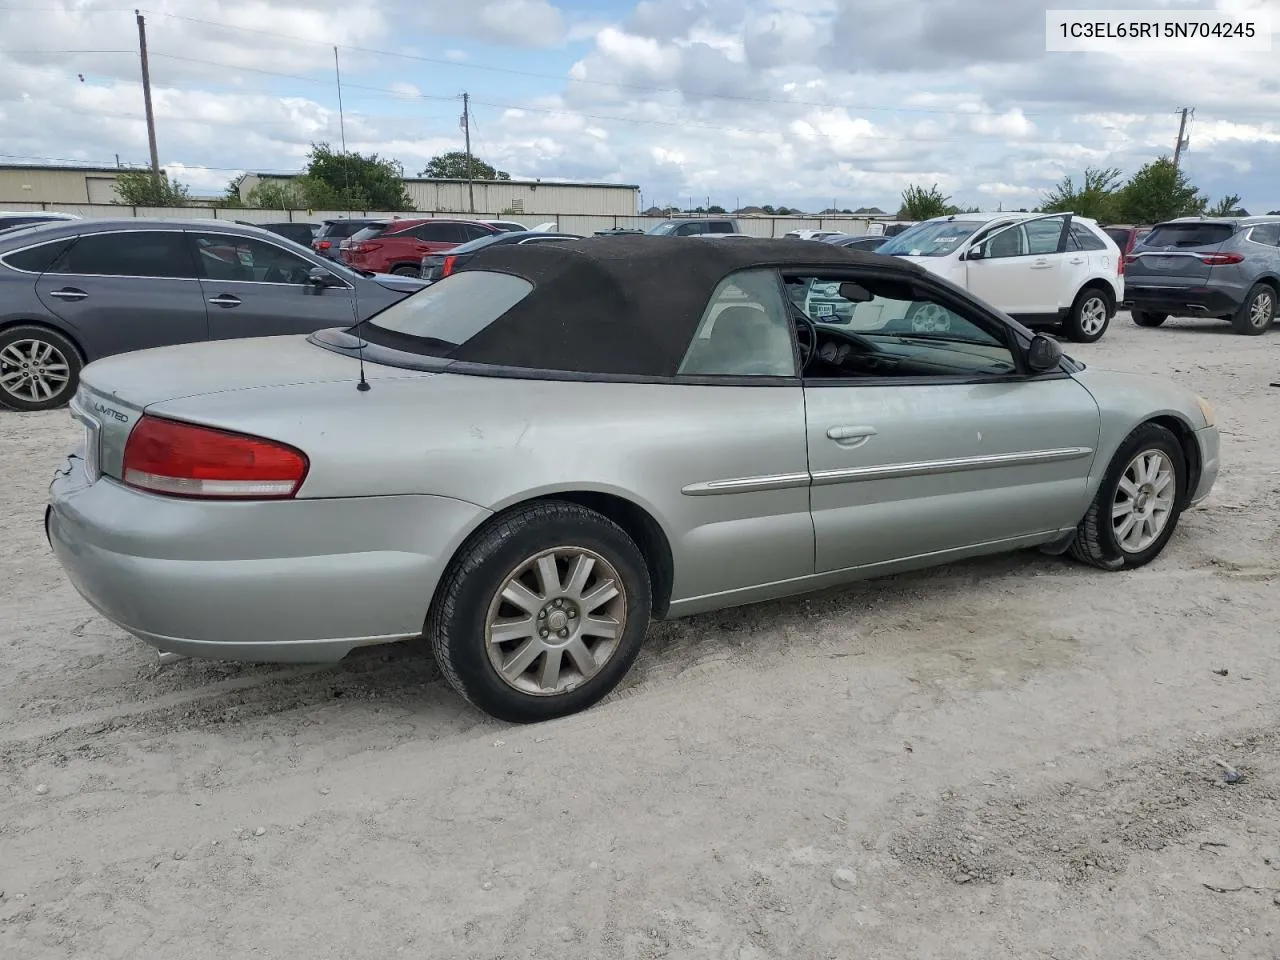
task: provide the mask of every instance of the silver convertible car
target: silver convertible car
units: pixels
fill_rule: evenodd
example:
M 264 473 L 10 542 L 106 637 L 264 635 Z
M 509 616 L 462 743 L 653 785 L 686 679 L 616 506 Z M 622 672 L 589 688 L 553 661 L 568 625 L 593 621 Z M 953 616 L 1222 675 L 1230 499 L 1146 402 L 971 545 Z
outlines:
M 357 326 L 319 333 L 157 348 L 88 364 L 71 411 L 84 425 L 84 442 L 54 477 L 45 523 L 52 548 L 79 592 L 106 617 L 163 651 L 241 661 L 332 661 L 363 645 L 423 638 L 451 685 L 474 705 L 505 721 L 536 721 L 585 709 L 609 692 L 630 669 L 651 619 L 682 616 L 984 554 L 1035 547 L 1114 571 L 1143 566 L 1164 549 L 1183 510 L 1207 497 L 1219 470 L 1219 439 L 1208 403 L 1163 379 L 1084 368 L 1044 335 L 1035 335 L 959 288 L 901 260 L 803 241 L 740 240 L 731 244 L 620 235 L 564 244 L 490 247 L 453 274 Z M 819 317 L 804 313 L 816 285 L 841 307 Z M 917 318 L 946 312 L 945 332 Z

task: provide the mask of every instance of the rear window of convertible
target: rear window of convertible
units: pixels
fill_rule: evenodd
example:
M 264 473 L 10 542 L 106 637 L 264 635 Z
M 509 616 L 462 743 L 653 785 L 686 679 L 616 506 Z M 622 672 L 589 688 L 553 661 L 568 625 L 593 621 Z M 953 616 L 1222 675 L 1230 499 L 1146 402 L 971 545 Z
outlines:
M 369 320 L 365 326 L 365 338 L 374 343 L 384 341 L 386 346 L 419 354 L 443 357 L 478 334 L 522 300 L 533 290 L 533 284 L 522 278 L 502 273 L 475 270 L 449 276 L 388 308 Z M 389 336 L 384 338 L 377 335 L 384 330 Z

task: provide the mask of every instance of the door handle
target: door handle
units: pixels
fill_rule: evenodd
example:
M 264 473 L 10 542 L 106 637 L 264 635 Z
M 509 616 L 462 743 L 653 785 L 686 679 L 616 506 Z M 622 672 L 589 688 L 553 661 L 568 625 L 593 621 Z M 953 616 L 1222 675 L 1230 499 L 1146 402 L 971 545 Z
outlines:
M 1084 257 L 1074 257 L 1069 259 L 1070 264 L 1081 264 L 1086 262 Z
M 1044 269 L 1049 268 L 1053 265 L 1045 259 L 1038 259 L 1032 263 L 1031 269 Z
M 845 425 L 831 426 L 826 432 L 827 437 L 840 446 L 848 448 L 860 446 L 877 433 L 876 428 L 869 426 Z
M 64 301 L 79 301 L 87 298 L 88 294 L 81 290 L 74 288 L 64 288 L 56 291 L 51 291 L 49 295 Z
M 239 306 L 242 302 L 240 298 L 230 295 L 225 294 L 214 298 L 209 299 L 208 302 L 221 307 L 228 308 Z

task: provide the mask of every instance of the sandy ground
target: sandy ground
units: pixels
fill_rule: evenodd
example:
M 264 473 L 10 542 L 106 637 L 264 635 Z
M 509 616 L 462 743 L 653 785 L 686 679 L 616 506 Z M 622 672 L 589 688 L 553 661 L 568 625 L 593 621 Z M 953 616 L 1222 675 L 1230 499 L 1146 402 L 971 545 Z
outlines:
M 368 650 L 337 667 L 275 668 L 186 661 L 158 668 L 150 650 L 97 617 L 62 579 L 40 528 L 46 483 L 75 435 L 66 413 L 0 417 L 0 774 L 0 956 L 18 958 L 612 958 L 1280 958 L 1280 526 L 1280 389 L 1280 337 L 1235 337 L 1224 325 L 1186 321 L 1140 331 L 1122 314 L 1101 344 L 1070 349 L 1089 364 L 1169 374 L 1214 400 L 1224 432 L 1224 472 L 1209 503 L 1186 516 L 1163 559 L 1142 571 L 1116 576 L 1034 554 L 970 563 L 652 628 L 648 649 L 620 693 L 587 714 L 535 727 L 504 727 L 459 703 L 427 656 L 407 647 Z M 1244 779 L 1226 785 L 1214 758 L 1234 764 Z

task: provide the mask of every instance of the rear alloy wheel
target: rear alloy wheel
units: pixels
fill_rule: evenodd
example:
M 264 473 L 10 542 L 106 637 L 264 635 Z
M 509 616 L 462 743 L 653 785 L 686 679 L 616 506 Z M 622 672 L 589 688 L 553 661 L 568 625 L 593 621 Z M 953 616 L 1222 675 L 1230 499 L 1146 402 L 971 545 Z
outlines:
M 1231 319 L 1232 326 L 1238 334 L 1255 336 L 1264 333 L 1272 326 L 1276 311 L 1276 290 L 1266 283 L 1258 283 L 1252 287 L 1240 308 Z
M 1063 332 L 1071 341 L 1083 343 L 1092 343 L 1100 340 L 1107 328 L 1113 312 L 1111 298 L 1103 291 L 1096 287 L 1086 287 L 1077 297 L 1063 325 Z
M 1142 327 L 1157 327 L 1163 324 L 1168 318 L 1168 314 L 1164 313 L 1135 310 L 1131 312 L 1131 316 L 1135 324 Z
M 596 512 L 568 502 L 541 501 L 500 516 L 465 545 L 446 574 L 428 617 L 425 631 L 445 678 L 465 699 L 496 718 L 510 722 L 534 722 L 567 715 L 590 707 L 609 693 L 627 673 L 643 642 L 651 609 L 651 584 L 642 553 L 622 529 Z
M 68 402 L 77 389 L 82 362 L 78 350 L 70 340 L 54 330 L 37 326 L 18 326 L 0 332 L 0 405 L 21 411 L 37 411 L 55 408 Z
M 392 273 L 400 276 L 419 277 L 421 272 L 421 267 L 403 266 L 395 268 Z
M 1149 423 L 1136 428 L 1122 444 L 1113 458 L 1091 506 L 1079 525 L 1070 552 L 1078 560 L 1106 569 L 1137 568 L 1157 557 L 1172 535 L 1184 505 L 1187 476 L 1184 454 L 1175 435 L 1162 425 Z

